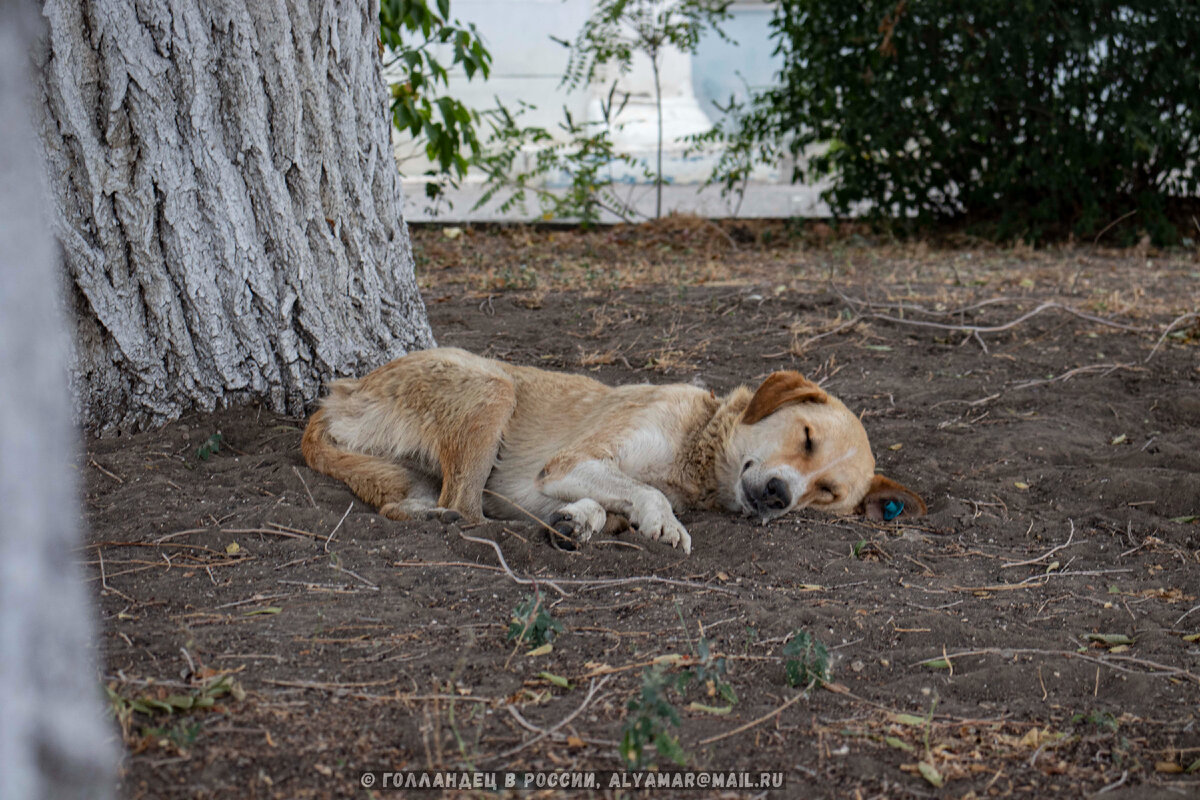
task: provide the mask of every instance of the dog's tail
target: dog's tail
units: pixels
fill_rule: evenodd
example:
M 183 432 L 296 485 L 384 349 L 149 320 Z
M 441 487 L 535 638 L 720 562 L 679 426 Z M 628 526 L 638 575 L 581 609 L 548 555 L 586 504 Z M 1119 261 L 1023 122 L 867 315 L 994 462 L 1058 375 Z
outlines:
M 345 452 L 340 450 L 329 435 L 326 409 L 320 407 L 311 417 L 304 432 L 301 443 L 301 452 L 306 462 L 313 470 L 336 477 L 338 457 Z
M 302 437 L 301 452 L 308 465 L 314 470 L 345 482 L 358 497 L 377 508 L 404 500 L 410 492 L 411 480 L 408 470 L 394 462 L 375 456 L 351 451 L 340 447 L 329 433 L 329 409 L 321 407 L 312 415 Z

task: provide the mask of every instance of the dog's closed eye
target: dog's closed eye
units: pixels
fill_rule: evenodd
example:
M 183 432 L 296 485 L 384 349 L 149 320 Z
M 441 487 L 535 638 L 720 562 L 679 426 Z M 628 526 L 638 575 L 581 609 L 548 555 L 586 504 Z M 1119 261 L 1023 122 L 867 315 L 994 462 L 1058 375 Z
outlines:
M 815 445 L 811 436 L 811 429 L 806 425 L 804 429 L 805 435 L 805 454 L 810 456 L 814 453 Z

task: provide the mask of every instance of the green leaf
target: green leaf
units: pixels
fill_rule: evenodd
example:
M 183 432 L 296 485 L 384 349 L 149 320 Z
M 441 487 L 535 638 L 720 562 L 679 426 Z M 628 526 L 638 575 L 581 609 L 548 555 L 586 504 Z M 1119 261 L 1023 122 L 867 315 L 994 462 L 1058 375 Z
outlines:
M 174 708 L 186 710 L 193 707 L 195 700 L 194 696 L 186 695 L 170 695 L 165 700 L 166 704 Z
M 655 750 L 661 755 L 681 766 L 686 764 L 686 754 L 679 743 L 677 738 L 666 732 L 662 731 L 657 734 L 654 739 Z
M 726 715 L 730 713 L 732 709 L 732 705 L 720 706 L 721 707 L 702 704 L 698 702 L 691 702 L 688 706 L 689 710 L 697 711 L 715 715 Z
M 928 762 L 923 761 L 918 763 L 918 769 L 921 775 L 934 787 L 939 788 L 943 786 L 944 780 L 942 776 L 935 766 Z
M 564 677 L 546 671 L 538 672 L 538 677 L 542 678 L 563 689 L 569 689 L 573 688 L 568 679 Z
M 169 703 L 152 698 L 144 697 L 140 700 L 148 709 L 148 714 L 150 710 L 157 710 L 169 713 L 173 713 L 176 707 Z
M 1130 645 L 1134 644 L 1135 639 L 1123 634 L 1085 633 L 1085 639 L 1089 641 L 1100 643 L 1106 646 Z
M 927 719 L 924 717 L 903 713 L 890 715 L 890 718 L 897 723 L 917 727 L 924 727 L 927 723 Z
M 884 740 L 886 744 L 894 748 L 902 750 L 906 752 L 914 752 L 915 748 L 910 744 L 894 736 L 886 736 Z
M 270 606 L 259 609 L 252 610 L 243 613 L 243 616 L 270 615 L 278 614 L 282 611 L 281 607 Z

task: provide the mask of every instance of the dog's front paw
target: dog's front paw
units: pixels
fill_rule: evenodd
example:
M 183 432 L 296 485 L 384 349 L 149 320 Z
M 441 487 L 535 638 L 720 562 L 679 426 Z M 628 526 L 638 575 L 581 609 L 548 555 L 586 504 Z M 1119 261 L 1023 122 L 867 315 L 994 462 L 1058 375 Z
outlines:
M 685 527 L 677 520 L 669 503 L 665 497 L 660 496 L 635 508 L 630 519 L 630 526 L 648 538 L 682 548 L 685 554 L 691 554 L 691 539 Z
M 560 549 L 575 550 L 574 542 L 586 542 L 595 534 L 604 529 L 607 517 L 605 510 L 594 500 L 584 498 L 561 508 L 554 514 L 549 523 L 557 535 L 550 536 L 552 543 Z

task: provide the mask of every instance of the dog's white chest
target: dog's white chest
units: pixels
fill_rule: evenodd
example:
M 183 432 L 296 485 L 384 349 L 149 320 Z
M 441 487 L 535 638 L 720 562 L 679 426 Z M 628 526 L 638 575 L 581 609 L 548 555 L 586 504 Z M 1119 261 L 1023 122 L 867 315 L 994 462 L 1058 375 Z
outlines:
M 647 481 L 652 479 L 665 477 L 669 472 L 675 458 L 675 448 L 670 439 L 660 428 L 653 426 L 644 426 L 634 430 L 620 445 L 617 453 L 619 466 L 625 474 Z

